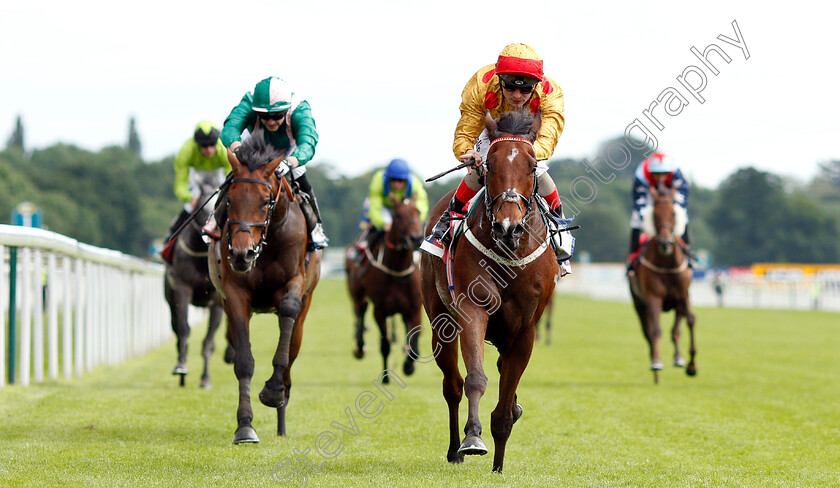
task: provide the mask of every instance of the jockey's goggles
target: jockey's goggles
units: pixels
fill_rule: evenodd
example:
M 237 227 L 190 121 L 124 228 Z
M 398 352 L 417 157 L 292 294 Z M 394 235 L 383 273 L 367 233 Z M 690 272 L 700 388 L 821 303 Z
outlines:
M 499 75 L 500 82 L 505 90 L 513 92 L 514 91 L 519 90 L 524 94 L 529 94 L 534 90 L 538 80 L 529 77 L 509 75 Z
M 286 114 L 285 110 L 281 112 L 257 112 L 258 118 L 265 120 L 282 120 Z

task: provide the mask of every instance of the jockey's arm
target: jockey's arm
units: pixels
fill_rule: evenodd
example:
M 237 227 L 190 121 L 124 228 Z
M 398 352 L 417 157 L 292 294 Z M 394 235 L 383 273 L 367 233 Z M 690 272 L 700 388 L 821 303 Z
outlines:
M 648 197 L 649 188 L 645 181 L 635 176 L 634 180 L 632 194 L 634 211 L 639 211 L 646 206 Z
M 241 134 L 247 128 L 248 120 L 251 115 L 252 109 L 252 96 L 250 92 L 245 94 L 238 105 L 232 109 L 225 121 L 221 132 L 220 137 L 224 145 L 232 150 L 234 149 L 233 144 L 237 142 L 241 143 Z
M 485 125 L 484 93 L 477 75 L 472 77 L 464 88 L 460 108 L 461 116 L 456 126 L 453 144 L 453 150 L 455 157 L 462 161 L 467 161 L 472 158 L 476 160 L 477 166 L 482 163 L 481 157 L 474 149 L 475 144 Z
M 427 192 L 423 186 L 423 182 L 415 175 L 413 175 L 412 190 L 415 200 L 415 204 L 420 214 L 420 218 L 421 222 L 425 222 L 428 212 L 429 205 Z
M 678 168 L 673 175 L 673 184 L 676 189 L 675 202 L 684 208 L 688 206 L 690 184 Z
M 563 131 L 565 122 L 564 117 L 564 99 L 562 90 L 549 78 L 549 83 L 552 88 L 551 93 L 544 95 L 540 105 L 541 115 L 541 125 L 534 144 L 534 149 L 537 160 L 547 160 L 552 156 L 559 138 Z
M 384 203 L 384 192 L 383 175 L 384 171 L 379 171 L 374 174 L 371 182 L 368 195 L 369 199 L 368 217 L 372 226 L 381 229 L 385 227 L 385 220 L 382 214 L 382 210 Z
M 191 138 L 182 147 L 176 155 L 174 161 L 174 171 L 175 175 L 173 188 L 175 196 L 184 203 L 188 203 L 193 199 L 193 195 L 189 190 L 189 169 L 191 165 L 195 143 Z
M 307 101 L 303 100 L 295 109 L 291 116 L 291 120 L 292 132 L 297 146 L 289 158 L 290 163 L 296 163 L 293 167 L 306 164 L 314 157 L 315 149 L 319 139 L 314 119 L 311 112 L 311 108 Z

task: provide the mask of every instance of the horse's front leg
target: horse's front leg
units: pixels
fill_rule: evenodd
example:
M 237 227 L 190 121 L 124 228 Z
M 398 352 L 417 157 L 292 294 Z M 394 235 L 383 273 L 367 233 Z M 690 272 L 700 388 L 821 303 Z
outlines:
M 171 299 L 170 303 L 171 313 L 171 325 L 176 337 L 177 362 L 172 372 L 173 375 L 181 375 L 181 381 L 180 385 L 184 386 L 184 376 L 188 373 L 188 369 L 186 365 L 188 349 L 188 341 L 190 333 L 190 328 L 188 322 L 188 309 L 192 292 L 190 288 L 182 284 L 175 287 L 171 292 Z
M 387 316 L 384 307 L 379 307 L 374 304 L 374 317 L 380 332 L 380 350 L 383 362 L 383 371 L 388 369 L 388 359 L 391 347 L 388 331 Z M 389 379 L 388 376 L 383 376 L 383 383 L 389 383 Z
M 684 315 L 679 306 L 676 310 L 674 324 L 671 333 L 671 337 L 674 348 L 674 354 L 673 365 L 676 367 L 683 367 L 687 364 L 681 353 L 679 345 L 680 337 L 680 324 Z
M 237 415 L 238 426 L 234 436 L 233 443 L 255 443 L 260 441 L 251 424 L 253 417 L 250 396 L 250 384 L 254 369 L 254 360 L 251 350 L 249 336 L 250 303 L 246 298 L 229 293 L 225 305 L 225 309 L 228 319 L 228 340 L 234 351 L 234 371 L 239 384 L 239 397 Z
M 654 380 L 658 385 L 659 375 L 659 371 L 663 368 L 659 348 L 659 342 L 661 335 L 660 318 L 662 307 L 662 300 L 657 297 L 649 297 L 646 303 L 645 320 L 645 332 L 646 338 L 649 344 L 650 368 L 654 374 Z
M 415 359 L 420 357 L 419 348 L 419 341 L 418 334 L 410 334 L 410 330 L 417 326 L 421 325 L 422 313 L 419 304 L 416 309 L 410 313 L 403 313 L 402 318 L 406 328 L 406 337 L 409 341 L 404 345 L 407 348 L 405 361 L 403 365 L 403 372 L 407 375 L 412 375 L 415 370 Z
M 366 349 L 364 339 L 365 326 L 364 321 L 365 314 L 369 303 L 367 298 L 363 297 L 354 304 L 355 320 L 355 337 L 356 345 L 353 351 L 353 356 L 357 359 L 362 359 L 365 355 Z
M 526 325 L 524 330 L 515 340 L 509 349 L 501 353 L 499 364 L 500 379 L 499 394 L 499 401 L 491 416 L 491 432 L 493 436 L 495 447 L 493 466 L 493 471 L 502 472 L 506 443 L 510 436 L 513 424 L 522 415 L 522 408 L 516 402 L 516 391 L 519 382 L 532 354 L 536 323 L 535 319 L 530 327 Z
M 288 282 L 286 287 L 275 295 L 275 306 L 279 319 L 280 335 L 274 357 L 272 361 L 273 369 L 272 375 L 266 383 L 259 395 L 260 400 L 264 405 L 275 408 L 283 407 L 286 394 L 283 376 L 290 363 L 289 354 L 294 326 L 302 308 L 303 275 L 299 275 Z
M 695 338 L 695 323 L 696 317 L 691 311 L 689 298 L 685 298 L 685 313 L 688 326 L 690 340 L 689 351 L 690 356 L 688 365 L 686 369 L 686 374 L 690 376 L 695 376 L 697 373 L 697 368 L 695 362 L 696 351 Z
M 210 386 L 209 365 L 210 359 L 214 350 L 214 340 L 216 332 L 220 324 L 223 312 L 222 306 L 211 304 L 208 325 L 208 330 L 203 342 L 203 352 L 204 366 L 200 384 L 200 388 L 209 390 Z
M 479 417 L 479 402 L 486 389 L 487 381 L 483 366 L 484 352 L 484 340 L 486 332 L 488 317 L 485 310 L 476 307 L 464 312 L 459 318 L 459 324 L 462 328 L 460 338 L 462 355 L 467 373 L 464 384 L 464 388 L 468 401 L 468 418 L 464 429 L 465 437 L 458 450 L 459 455 L 483 455 L 488 452 L 481 438 L 482 429 Z

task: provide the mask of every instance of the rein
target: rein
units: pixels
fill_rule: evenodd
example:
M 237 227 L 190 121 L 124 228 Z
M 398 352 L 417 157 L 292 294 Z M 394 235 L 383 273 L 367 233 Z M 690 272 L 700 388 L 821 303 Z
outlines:
M 679 266 L 671 268 L 664 268 L 654 265 L 643 256 L 640 256 L 640 263 L 649 269 L 655 272 L 662 274 L 676 274 L 681 272 L 688 268 L 689 260 L 687 256 L 685 256 L 682 262 Z
M 281 181 L 275 195 L 270 181 L 254 178 L 233 178 L 230 183 L 252 183 L 264 185 L 268 187 L 270 192 L 271 198 L 264 222 L 254 222 L 235 220 L 228 220 L 228 224 L 236 224 L 240 227 L 234 233 L 228 232 L 228 249 L 232 251 L 232 236 L 239 232 L 246 232 L 250 233 L 252 228 L 264 228 L 259 243 L 254 251 L 255 255 L 254 260 L 258 258 L 263 248 L 267 241 L 268 228 L 281 192 L 284 187 L 288 188 L 288 182 L 284 186 Z M 229 212 L 230 200 L 229 198 L 227 203 Z M 285 180 L 285 178 L 278 178 L 278 180 Z M 288 215 L 288 211 L 284 220 Z
M 380 246 L 378 254 L 375 260 L 369 248 L 365 246 L 365 252 L 366 256 L 373 267 L 393 277 L 404 277 L 410 275 L 416 270 L 416 265 L 413 260 L 411 265 L 407 269 L 396 271 L 382 264 L 384 253 L 384 246 Z M 387 241 L 387 234 L 386 239 Z

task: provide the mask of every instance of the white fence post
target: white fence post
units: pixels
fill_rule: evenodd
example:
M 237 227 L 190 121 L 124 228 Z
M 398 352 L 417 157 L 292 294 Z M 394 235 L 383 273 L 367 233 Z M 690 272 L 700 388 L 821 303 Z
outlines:
M 4 327 L 11 307 L 15 307 L 19 314 L 17 358 L 13 364 L 19 368 L 20 385 L 45 381 L 45 373 L 53 380 L 58 378 L 60 368 L 64 377 L 79 376 L 101 364 L 117 364 L 137 355 L 145 353 L 171 338 L 163 293 L 163 266 L 110 250 L 97 248 L 45 230 L 5 225 L 0 225 L 0 322 Z M 16 303 L 8 304 L 9 287 L 5 254 L 10 246 L 18 249 L 19 266 Z M 6 384 L 7 346 L 4 329 L 0 335 L 0 388 Z M 45 265 L 47 280 L 43 282 Z

